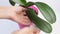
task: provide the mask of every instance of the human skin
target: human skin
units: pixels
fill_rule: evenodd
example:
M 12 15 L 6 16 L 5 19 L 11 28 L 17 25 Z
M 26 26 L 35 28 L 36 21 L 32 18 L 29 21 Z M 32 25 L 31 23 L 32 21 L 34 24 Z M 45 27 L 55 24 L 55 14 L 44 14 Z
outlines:
M 30 25 L 32 23 L 28 17 L 26 15 L 26 9 L 20 6 L 16 7 L 17 6 L 6 7 L 8 6 L 0 6 L 0 19 L 9 19 L 14 21 L 19 24 L 28 25 Z M 13 34 L 35 34 L 39 33 L 38 30 L 33 28 L 27 27 L 28 28 L 24 28 L 20 30 L 14 31 L 14 33 Z M 34 32 L 35 32 L 36 33 L 34 33 Z
M 17 7 L 15 6 L 8 7 L 4 6 L 0 6 L 0 19 L 9 19 L 15 21 L 15 22 L 21 24 L 19 23 L 26 25 L 28 25 L 32 23 L 28 17 L 26 15 L 26 9 L 20 6 Z
M 39 34 L 39 31 L 37 29 L 29 27 L 27 27 L 23 28 L 24 29 L 14 31 L 12 34 Z
M 36 15 L 38 15 L 38 11 L 37 7 L 34 6 L 34 5 L 30 5 L 32 6 L 27 7 L 33 9 L 35 11 Z M 21 29 L 25 27 L 28 27 L 34 23 L 32 23 L 29 25 L 18 24 L 20 28 Z

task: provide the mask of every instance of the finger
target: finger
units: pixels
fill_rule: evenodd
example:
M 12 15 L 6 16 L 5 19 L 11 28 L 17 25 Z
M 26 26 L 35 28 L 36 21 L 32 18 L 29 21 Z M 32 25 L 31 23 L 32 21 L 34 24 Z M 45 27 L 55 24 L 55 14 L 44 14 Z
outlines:
M 22 12 L 20 13 L 24 16 L 26 16 L 26 12 Z
M 23 9 L 27 9 L 21 6 L 17 6 Z
M 26 8 L 20 6 L 18 7 L 16 12 L 18 13 L 22 12 L 26 12 Z
M 24 16 L 24 19 L 31 20 L 27 17 L 29 16 Z
M 36 30 L 32 33 L 37 34 L 41 33 L 37 30 Z
M 39 34 L 39 31 L 37 29 L 29 27 L 26 27 L 21 30 L 25 32 L 28 34 Z
M 13 18 L 14 21 L 20 24 L 26 25 L 30 25 L 32 23 L 27 21 L 29 20 L 24 19 L 24 17 L 20 18 L 16 16 Z
M 28 17 L 27 16 L 23 16 L 23 23 L 27 25 L 30 25 L 32 23 Z
M 40 31 L 34 28 L 33 29 L 33 34 L 39 34 Z
M 26 16 L 24 16 L 25 21 L 24 19 L 24 21 L 31 23 L 33 22 Z

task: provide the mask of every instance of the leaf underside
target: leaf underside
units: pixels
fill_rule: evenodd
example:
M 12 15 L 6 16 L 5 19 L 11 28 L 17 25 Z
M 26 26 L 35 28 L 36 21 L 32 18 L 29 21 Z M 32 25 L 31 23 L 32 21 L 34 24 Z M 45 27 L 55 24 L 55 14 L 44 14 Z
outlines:
M 56 20 L 56 16 L 54 12 L 51 7 L 44 3 L 40 2 L 36 2 L 35 4 L 38 8 L 47 21 L 52 24 L 55 23 Z

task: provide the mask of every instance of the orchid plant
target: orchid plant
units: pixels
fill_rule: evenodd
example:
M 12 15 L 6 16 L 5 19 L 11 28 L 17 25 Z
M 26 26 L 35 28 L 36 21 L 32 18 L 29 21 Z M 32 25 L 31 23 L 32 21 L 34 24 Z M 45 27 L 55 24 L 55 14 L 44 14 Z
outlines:
M 30 18 L 31 22 L 32 20 L 34 24 L 41 30 L 47 33 L 51 33 L 52 32 L 52 28 L 51 24 L 55 23 L 56 21 L 56 16 L 52 8 L 48 5 L 42 2 L 26 2 L 26 0 L 9 0 L 10 4 L 13 6 L 15 6 L 16 3 L 26 8 L 27 10 L 26 14 L 28 14 L 26 15 Z M 35 10 L 34 10 L 31 8 L 28 7 L 33 5 L 35 5 L 38 9 L 38 11 L 39 9 L 42 15 L 43 15 L 46 20 L 45 20 L 41 18 L 36 15 Z M 36 10 L 37 10 L 37 9 L 36 8 Z

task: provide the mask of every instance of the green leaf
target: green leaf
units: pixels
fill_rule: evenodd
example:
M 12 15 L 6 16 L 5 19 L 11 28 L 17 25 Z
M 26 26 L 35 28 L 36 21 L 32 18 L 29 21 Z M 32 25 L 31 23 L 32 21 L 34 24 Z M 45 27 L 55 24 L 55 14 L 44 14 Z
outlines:
M 26 7 L 28 7 L 35 4 L 33 3 L 35 2 L 28 2 L 26 5 Z
M 10 4 L 14 6 L 15 4 L 16 3 L 11 0 L 9 0 Z
M 26 2 L 26 0 L 13 0 L 14 2 L 19 4 L 25 6 Z
M 35 4 L 38 8 L 42 14 L 46 19 L 49 23 L 53 24 L 56 20 L 56 16 L 52 8 L 46 4 L 42 2 L 36 2 Z
M 40 18 L 37 16 L 36 15 L 35 11 L 31 9 L 27 9 L 26 13 L 27 15 L 34 24 L 41 30 L 47 33 L 51 33 L 52 32 L 52 28 L 50 24 L 44 20 Z

